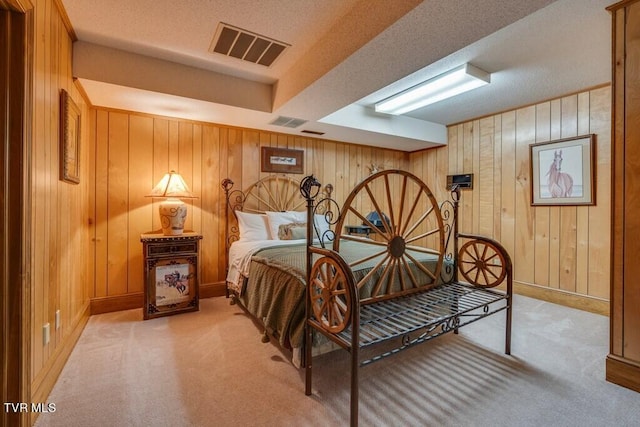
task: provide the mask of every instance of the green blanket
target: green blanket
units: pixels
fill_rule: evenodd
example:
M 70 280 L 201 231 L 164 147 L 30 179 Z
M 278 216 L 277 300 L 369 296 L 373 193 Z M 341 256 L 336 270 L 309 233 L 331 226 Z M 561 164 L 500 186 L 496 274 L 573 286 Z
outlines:
M 248 311 L 263 322 L 265 326 L 274 336 L 278 337 L 279 343 L 286 348 L 301 347 L 304 333 L 304 288 L 306 281 L 306 244 L 270 247 L 257 252 L 252 258 L 246 290 L 241 299 Z M 340 254 L 348 264 L 382 251 L 383 247 L 351 241 L 341 241 Z M 383 258 L 383 254 L 379 256 L 358 264 L 353 270 L 357 283 Z M 360 300 L 368 298 L 375 285 L 379 280 L 380 272 L 384 269 L 379 269 L 360 289 Z M 438 260 L 436 256 L 410 251 L 413 257 L 423 265 L 431 264 Z M 422 270 L 411 264 L 414 276 L 419 283 L 428 285 L 433 282 Z M 401 281 L 396 273 L 391 285 L 394 292 L 401 289 Z M 410 275 L 404 272 L 405 283 L 411 283 Z

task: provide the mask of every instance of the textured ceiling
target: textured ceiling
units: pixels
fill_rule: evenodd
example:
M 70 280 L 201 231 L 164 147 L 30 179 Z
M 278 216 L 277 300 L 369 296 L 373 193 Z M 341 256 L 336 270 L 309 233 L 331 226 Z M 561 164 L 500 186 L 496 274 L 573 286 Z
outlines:
M 446 142 L 446 125 L 572 93 L 610 81 L 610 17 L 605 8 L 611 0 L 394 0 L 390 1 L 358 0 L 235 0 L 231 1 L 187 0 L 180 2 L 165 0 L 61 0 L 79 41 L 74 47 L 74 71 L 94 105 L 297 134 L 304 129 L 325 132 L 323 138 L 412 151 Z M 492 73 L 491 85 L 402 116 L 391 116 L 374 113 L 371 106 L 379 100 L 467 61 Z M 221 21 L 292 45 L 270 68 L 208 52 L 211 42 Z M 276 127 L 268 124 L 280 115 L 304 119 L 308 122 L 296 129 Z

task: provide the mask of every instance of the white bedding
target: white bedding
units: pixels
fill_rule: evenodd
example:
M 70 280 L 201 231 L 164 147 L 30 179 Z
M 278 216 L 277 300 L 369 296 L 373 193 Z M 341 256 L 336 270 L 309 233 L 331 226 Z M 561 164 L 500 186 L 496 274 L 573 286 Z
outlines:
M 251 258 L 255 253 L 264 248 L 275 246 L 280 246 L 302 244 L 306 243 L 306 239 L 292 240 L 241 240 L 233 242 L 229 250 L 229 266 L 227 280 L 229 288 L 239 294 L 241 293 L 242 282 L 244 278 L 248 278 Z

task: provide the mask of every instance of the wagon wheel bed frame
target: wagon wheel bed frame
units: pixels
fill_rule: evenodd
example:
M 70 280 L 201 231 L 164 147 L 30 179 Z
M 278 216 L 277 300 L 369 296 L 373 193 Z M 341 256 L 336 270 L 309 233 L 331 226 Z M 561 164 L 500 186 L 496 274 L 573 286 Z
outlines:
M 413 174 L 399 170 L 387 170 L 371 175 L 355 187 L 346 199 L 335 221 L 335 236 L 332 249 L 308 241 L 305 352 L 305 394 L 311 395 L 312 369 L 311 350 L 313 331 L 318 331 L 351 353 L 351 426 L 358 424 L 358 368 L 449 332 L 457 333 L 459 328 L 496 313 L 506 310 L 505 339 L 505 353 L 510 354 L 512 303 L 512 266 L 510 256 L 501 244 L 487 237 L 458 233 L 458 205 L 460 194 L 458 187 L 452 190 L 451 199 L 439 206 L 429 188 Z M 375 254 L 348 263 L 340 254 L 340 242 L 351 240 L 370 245 Z M 356 218 L 377 232 L 377 240 L 342 234 L 347 218 Z M 306 198 L 309 215 L 313 214 L 319 183 L 311 176 L 301 182 L 301 194 Z M 375 264 L 365 276 L 357 280 L 352 269 L 361 263 L 373 260 Z M 434 265 L 422 265 L 415 254 L 429 254 L 437 260 Z M 383 224 L 373 223 L 363 211 L 363 205 L 377 213 Z M 369 346 L 375 355 L 361 361 L 361 349 Z M 361 297 L 360 291 L 365 284 L 373 282 L 370 296 Z M 374 344 L 389 342 L 392 346 L 376 353 Z M 431 280 L 425 284 L 415 275 L 418 270 Z M 506 282 L 506 291 L 491 289 Z M 431 245 L 420 245 L 426 239 L 431 239 Z M 312 236 L 312 225 L 308 224 L 308 236 Z M 459 271 L 465 281 L 457 280 Z M 366 203 L 355 201 L 364 198 Z

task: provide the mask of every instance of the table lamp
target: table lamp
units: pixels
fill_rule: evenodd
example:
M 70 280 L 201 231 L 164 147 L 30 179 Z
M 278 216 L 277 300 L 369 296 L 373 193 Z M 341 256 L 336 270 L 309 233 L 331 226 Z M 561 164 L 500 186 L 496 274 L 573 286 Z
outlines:
M 160 203 L 159 208 L 160 218 L 163 234 L 167 236 L 182 235 L 187 214 L 187 205 L 180 199 L 185 198 L 198 198 L 190 190 L 182 177 L 176 172 L 172 170 L 163 177 L 159 183 L 155 186 L 147 197 L 160 198 L 166 199 Z

